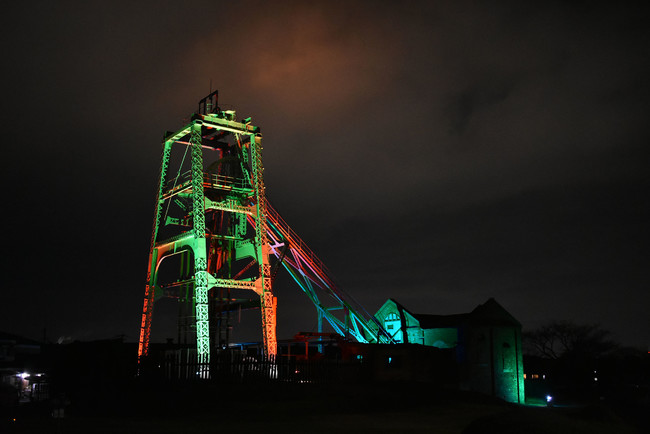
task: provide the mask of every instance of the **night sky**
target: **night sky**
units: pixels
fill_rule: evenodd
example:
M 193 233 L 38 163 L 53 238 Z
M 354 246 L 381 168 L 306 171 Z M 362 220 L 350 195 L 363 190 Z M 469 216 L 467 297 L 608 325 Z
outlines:
M 466 312 L 493 296 L 528 329 L 554 319 L 601 324 L 618 342 L 646 349 L 650 344 L 649 220 L 650 61 L 648 15 L 622 2 L 477 2 L 329 1 L 317 2 L 204 2 L 34 1 L 3 8 L 2 129 L 3 243 L 0 330 L 34 338 L 67 339 L 138 338 L 163 131 L 180 128 L 210 89 L 219 89 L 221 109 L 236 109 L 239 118 L 251 116 L 264 135 L 265 181 L 270 202 L 331 269 L 341 286 L 372 313 L 391 296 L 415 313 L 448 314 Z M 278 278 L 279 339 L 316 328 L 315 310 L 286 275 Z M 174 337 L 174 306 L 166 299 L 154 313 L 154 338 Z M 254 339 L 262 333 L 257 321 L 235 333 L 235 339 Z

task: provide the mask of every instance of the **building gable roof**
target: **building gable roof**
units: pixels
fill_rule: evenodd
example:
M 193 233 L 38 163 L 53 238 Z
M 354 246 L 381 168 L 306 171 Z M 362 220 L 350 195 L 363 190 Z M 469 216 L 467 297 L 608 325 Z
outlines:
M 419 314 L 414 314 L 398 302 L 391 298 L 380 309 L 381 311 L 388 302 L 394 303 L 399 310 L 402 310 L 415 318 L 423 329 L 444 328 L 455 328 L 466 324 L 481 325 L 500 325 L 521 327 L 521 324 L 493 298 L 488 299 L 485 303 L 481 304 L 468 313 L 445 315 Z
M 479 323 L 487 323 L 497 325 L 512 325 L 521 327 L 521 323 L 515 318 L 493 298 L 490 298 L 484 303 L 478 306 L 470 313 L 472 322 Z

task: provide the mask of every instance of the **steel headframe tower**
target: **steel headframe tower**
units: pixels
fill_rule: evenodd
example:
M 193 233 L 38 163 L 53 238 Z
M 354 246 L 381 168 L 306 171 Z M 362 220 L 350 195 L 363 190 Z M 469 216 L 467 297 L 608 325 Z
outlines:
M 250 124 L 250 118 L 240 122 L 235 120 L 235 111 L 221 111 L 217 105 L 219 94 L 215 91 L 199 102 L 199 112 L 192 115 L 189 123 L 178 131 L 167 133 L 164 139 L 158 193 L 155 210 L 139 342 L 138 361 L 148 355 L 154 302 L 162 296 L 176 297 L 187 306 L 185 312 L 191 320 L 185 326 L 195 335 L 198 360 L 202 367 L 200 376 L 207 377 L 211 345 L 210 331 L 217 315 L 244 301 L 230 298 L 230 289 L 254 291 L 259 297 L 257 304 L 261 309 L 264 349 L 267 356 L 275 356 L 277 352 L 276 327 L 276 303 L 271 283 L 266 202 L 263 174 L 261 136 L 259 128 Z M 171 278 L 165 276 L 165 263 L 179 265 L 181 271 Z M 171 162 L 178 166 L 178 172 L 169 177 Z M 182 157 L 174 153 L 174 149 L 180 149 Z

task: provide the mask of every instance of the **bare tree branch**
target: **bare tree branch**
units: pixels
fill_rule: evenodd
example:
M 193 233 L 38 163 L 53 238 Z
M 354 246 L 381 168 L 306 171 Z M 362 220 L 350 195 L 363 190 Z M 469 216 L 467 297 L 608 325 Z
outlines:
M 528 354 L 554 359 L 576 355 L 595 357 L 608 353 L 617 348 L 616 343 L 609 339 L 609 332 L 601 329 L 599 325 L 578 325 L 569 321 L 553 321 L 538 328 L 523 334 L 524 348 Z

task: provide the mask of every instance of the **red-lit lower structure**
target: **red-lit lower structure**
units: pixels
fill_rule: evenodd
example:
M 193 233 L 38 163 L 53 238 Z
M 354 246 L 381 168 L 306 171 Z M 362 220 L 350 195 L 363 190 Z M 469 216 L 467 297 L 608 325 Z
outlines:
M 222 111 L 218 106 L 217 91 L 200 101 L 198 111 L 182 129 L 164 135 L 158 193 L 155 208 L 138 351 L 139 361 L 148 355 L 155 302 L 164 296 L 178 299 L 179 341 L 195 341 L 199 363 L 202 367 L 199 376 L 207 378 L 211 349 L 228 343 L 229 316 L 234 312 L 253 307 L 260 308 L 264 354 L 273 357 L 277 352 L 276 321 L 277 300 L 273 290 L 274 277 L 280 268 L 284 268 L 316 307 L 320 333 L 327 322 L 336 333 L 360 342 L 390 343 L 392 339 L 379 322 L 339 288 L 322 262 L 269 204 L 265 191 L 262 158 L 262 138 L 259 127 L 251 125 L 251 119 L 237 120 L 235 110 Z

